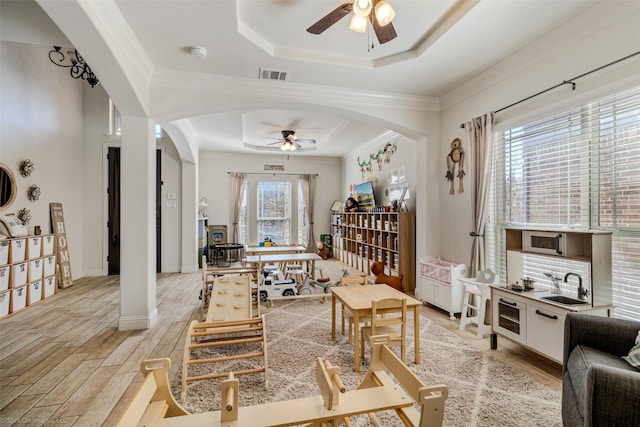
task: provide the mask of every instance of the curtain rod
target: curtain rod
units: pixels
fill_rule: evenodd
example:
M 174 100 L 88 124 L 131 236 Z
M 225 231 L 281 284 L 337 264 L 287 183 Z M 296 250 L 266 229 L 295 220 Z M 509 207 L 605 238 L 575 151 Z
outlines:
M 272 174 L 273 176 L 280 175 L 289 175 L 294 176 L 305 175 L 302 173 L 284 173 L 266 172 L 262 173 L 262 172 L 258 173 L 254 172 L 255 173 L 247 172 L 235 172 L 236 173 L 244 173 L 248 175 L 268 175 Z M 309 174 L 307 175 L 319 176 L 319 174 L 315 173 L 317 174 Z M 234 172 L 228 171 L 227 173 L 229 174 L 234 173 Z
M 575 90 L 576 86 L 575 80 L 579 79 L 593 73 L 623 61 L 640 54 L 640 51 L 638 51 L 629 55 L 599 67 L 582 74 L 566 80 L 560 83 L 534 94 L 508 105 L 497 110 L 495 110 L 495 113 L 498 113 L 514 106 L 550 91 L 557 88 L 568 84 L 572 85 L 572 90 Z M 460 124 L 460 128 L 465 128 L 465 123 Z

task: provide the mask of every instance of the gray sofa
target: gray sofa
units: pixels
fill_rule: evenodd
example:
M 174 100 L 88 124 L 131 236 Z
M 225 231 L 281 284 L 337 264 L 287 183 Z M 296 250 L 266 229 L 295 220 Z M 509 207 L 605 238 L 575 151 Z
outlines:
M 562 418 L 564 427 L 575 426 L 631 426 L 636 427 L 640 426 L 640 372 L 620 357 L 627 355 L 634 345 L 640 326 L 640 322 L 574 313 L 566 315 L 564 340 L 562 402 Z

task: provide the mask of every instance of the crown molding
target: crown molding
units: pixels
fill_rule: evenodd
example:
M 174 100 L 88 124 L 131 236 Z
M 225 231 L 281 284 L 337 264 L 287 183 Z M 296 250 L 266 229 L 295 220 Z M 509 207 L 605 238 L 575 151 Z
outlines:
M 115 57 L 122 61 L 124 69 L 132 67 L 136 70 L 139 76 L 149 85 L 155 68 L 151 60 L 125 19 L 117 5 L 113 0 L 94 1 L 78 2 L 78 5 L 85 11 L 86 15 L 114 53 Z
M 333 106 L 337 104 L 352 106 L 360 106 L 432 112 L 440 112 L 440 104 L 438 98 L 416 95 L 411 95 L 357 90 L 349 88 L 322 86 L 287 82 L 276 82 L 264 80 L 240 78 L 199 73 L 188 73 L 169 70 L 157 70 L 152 79 L 152 90 L 162 88 L 169 89 L 232 94 L 237 97 L 246 96 L 254 99 L 269 98 L 278 102 L 301 102 Z

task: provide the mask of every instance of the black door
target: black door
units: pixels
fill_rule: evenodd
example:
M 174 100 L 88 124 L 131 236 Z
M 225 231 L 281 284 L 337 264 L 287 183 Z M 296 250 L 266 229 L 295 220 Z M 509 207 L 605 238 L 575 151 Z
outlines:
M 120 264 L 120 147 L 109 147 L 107 156 L 108 160 L 108 233 L 108 275 L 118 275 Z
M 120 272 L 120 147 L 109 147 L 108 152 L 108 234 L 109 243 L 108 254 L 108 275 L 118 275 Z M 162 186 L 161 175 L 161 151 L 156 149 L 156 272 L 161 272 L 161 190 Z

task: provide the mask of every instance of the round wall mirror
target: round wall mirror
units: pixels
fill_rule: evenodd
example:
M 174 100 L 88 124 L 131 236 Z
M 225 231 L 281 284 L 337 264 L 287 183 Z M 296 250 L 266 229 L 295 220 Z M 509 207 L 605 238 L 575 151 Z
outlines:
M 0 211 L 1 211 L 7 208 L 12 204 L 15 199 L 17 192 L 17 187 L 15 177 L 11 169 L 6 165 L 4 163 L 0 163 Z

